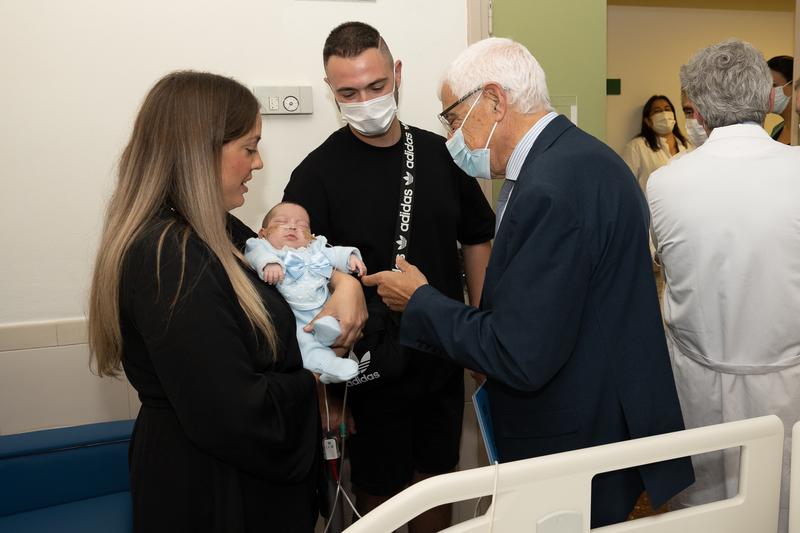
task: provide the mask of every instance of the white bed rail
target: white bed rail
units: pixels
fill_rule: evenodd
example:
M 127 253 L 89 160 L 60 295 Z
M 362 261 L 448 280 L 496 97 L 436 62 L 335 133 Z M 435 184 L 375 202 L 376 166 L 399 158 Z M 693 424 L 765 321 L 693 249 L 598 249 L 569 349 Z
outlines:
M 796 422 L 792 429 L 791 460 L 790 483 L 789 510 L 789 518 L 788 533 L 800 533 L 800 422 Z
M 773 533 L 777 530 L 783 438 L 783 425 L 777 416 L 766 416 L 746 420 L 694 429 L 502 464 L 497 467 L 498 478 L 493 533 L 582 533 L 590 531 L 591 480 L 595 474 L 666 460 L 741 446 L 739 493 L 732 498 L 592 530 L 605 533 Z M 412 486 L 389 500 L 346 529 L 344 533 L 389 533 L 425 511 L 440 505 L 492 494 L 496 474 L 494 465 L 430 478 Z M 443 530 L 447 533 L 489 533 L 491 512 Z M 792 488 L 800 484 L 796 468 L 793 473 Z M 795 512 L 794 524 L 800 520 Z M 800 498 L 793 490 L 794 500 Z

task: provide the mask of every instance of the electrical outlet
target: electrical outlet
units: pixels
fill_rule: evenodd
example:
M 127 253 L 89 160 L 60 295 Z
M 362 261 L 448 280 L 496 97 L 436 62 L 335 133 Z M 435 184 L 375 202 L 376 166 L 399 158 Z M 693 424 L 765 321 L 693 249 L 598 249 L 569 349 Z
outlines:
M 260 111 L 262 115 L 271 115 L 275 114 L 282 115 L 313 114 L 313 103 L 311 86 L 258 86 L 253 88 L 253 92 L 261 104 L 261 109 Z

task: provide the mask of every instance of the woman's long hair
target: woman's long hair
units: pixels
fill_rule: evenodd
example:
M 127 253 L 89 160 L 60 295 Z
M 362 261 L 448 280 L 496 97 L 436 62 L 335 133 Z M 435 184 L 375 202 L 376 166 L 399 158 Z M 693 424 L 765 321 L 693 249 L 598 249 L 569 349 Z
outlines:
M 672 109 L 673 116 L 676 121 L 672 131 L 673 135 L 679 140 L 684 147 L 687 147 L 687 140 L 678 127 L 675 109 L 669 98 L 663 95 L 654 95 L 649 98 L 644 106 L 642 111 L 641 130 L 639 136 L 643 137 L 646 143 L 651 150 L 656 151 L 660 150 L 660 145 L 658 139 L 658 135 L 650 126 L 646 120 L 650 115 L 654 102 L 659 99 L 664 100 L 669 104 Z
M 159 238 L 158 257 L 168 231 L 181 230 L 182 254 L 181 280 L 173 301 L 173 308 L 181 289 L 185 260 L 185 248 L 190 232 L 202 240 L 221 263 L 231 282 L 240 305 L 253 326 L 263 334 L 275 354 L 277 343 L 274 327 L 259 295 L 240 265 L 241 253 L 232 243 L 226 228 L 226 216 L 221 187 L 221 155 L 223 145 L 248 133 L 260 119 L 258 102 L 248 89 L 231 79 L 207 73 L 184 71 L 170 74 L 159 80 L 146 97 L 137 117 L 131 138 L 121 157 L 116 188 L 108 206 L 93 275 L 89 306 L 89 346 L 99 376 L 117 375 L 121 367 L 122 343 L 120 320 L 119 291 L 124 260 L 131 245 L 163 209 L 170 206 L 181 216 L 182 224 L 167 224 Z

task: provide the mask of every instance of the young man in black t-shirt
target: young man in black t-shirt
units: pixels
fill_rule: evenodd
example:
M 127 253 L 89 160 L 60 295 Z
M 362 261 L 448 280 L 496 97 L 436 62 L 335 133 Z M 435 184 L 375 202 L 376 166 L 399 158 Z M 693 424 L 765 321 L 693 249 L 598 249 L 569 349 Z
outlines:
M 411 167 L 413 178 L 413 205 L 405 256 L 422 270 L 432 285 L 453 299 L 463 299 L 456 242 L 461 242 L 470 304 L 478 305 L 494 227 L 494 216 L 477 183 L 454 165 L 441 136 L 401 124 L 396 115 L 396 97 L 401 79 L 401 62 L 394 60 L 376 29 L 354 21 L 335 28 L 326 41 L 323 54 L 326 76 L 342 115 L 349 125 L 335 132 L 294 170 L 283 199 L 301 204 L 309 213 L 313 232 L 325 235 L 334 246 L 343 243 L 358 247 L 370 273 L 392 268 L 400 204 L 409 181 L 403 173 Z M 403 377 L 362 392 L 352 386 L 348 398 L 357 430 L 349 445 L 353 481 L 360 513 L 367 512 L 415 481 L 453 470 L 458 461 L 463 405 L 463 370 L 446 360 L 403 349 L 408 361 Z M 436 531 L 450 526 L 450 505 L 428 511 L 410 523 L 413 532 Z M 409 135 L 414 148 L 409 156 Z M 377 296 L 367 291 L 367 300 Z

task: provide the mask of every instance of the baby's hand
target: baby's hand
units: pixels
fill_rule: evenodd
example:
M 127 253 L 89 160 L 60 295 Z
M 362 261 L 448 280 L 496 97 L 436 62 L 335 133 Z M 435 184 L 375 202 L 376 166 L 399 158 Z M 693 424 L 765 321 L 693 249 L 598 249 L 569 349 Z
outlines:
M 284 271 L 280 264 L 276 263 L 270 263 L 265 266 L 263 271 L 264 277 L 264 281 L 271 285 L 275 285 L 280 282 L 284 280 Z
M 351 272 L 356 273 L 359 278 L 367 274 L 367 269 L 365 265 L 355 254 L 351 254 L 348 262 L 348 266 Z

